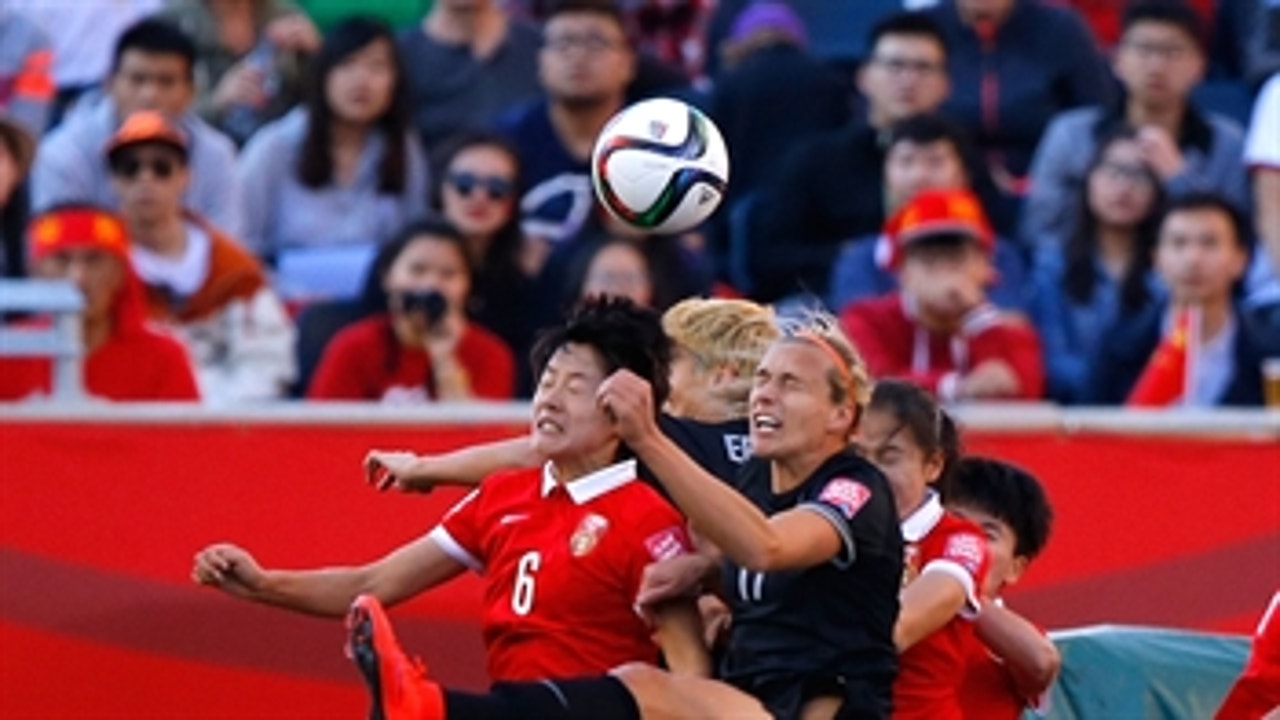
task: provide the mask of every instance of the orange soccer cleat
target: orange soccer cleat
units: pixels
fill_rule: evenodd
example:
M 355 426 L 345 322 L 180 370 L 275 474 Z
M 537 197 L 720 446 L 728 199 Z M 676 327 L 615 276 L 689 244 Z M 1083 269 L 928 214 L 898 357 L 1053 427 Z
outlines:
M 370 720 L 443 720 L 445 716 L 443 691 L 439 685 L 427 677 L 427 669 L 421 660 L 407 655 L 400 646 L 383 608 L 375 596 L 361 595 L 355 599 L 347 616 L 348 639 L 346 653 L 358 666 L 373 697 Z

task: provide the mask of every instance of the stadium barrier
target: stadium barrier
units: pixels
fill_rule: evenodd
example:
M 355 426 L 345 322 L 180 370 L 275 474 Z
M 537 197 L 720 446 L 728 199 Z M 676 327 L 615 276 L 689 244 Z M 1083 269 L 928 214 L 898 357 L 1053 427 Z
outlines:
M 452 489 L 414 497 L 377 493 L 362 484 L 360 461 L 370 447 L 439 451 L 522 432 L 528 416 L 527 405 L 447 405 L 405 411 L 362 405 L 282 405 L 235 413 L 172 406 L 56 405 L 7 405 L 0 412 L 0 717 L 354 717 L 365 713 L 365 697 L 354 670 L 342 655 L 342 624 L 244 603 L 193 585 L 188 578 L 193 554 L 211 541 L 234 541 L 249 549 L 267 566 L 294 567 L 363 562 L 425 532 L 462 493 Z M 968 450 L 1020 463 L 1043 478 L 1058 516 L 1049 548 L 1008 596 L 1008 603 L 1052 630 L 1104 623 L 1237 633 L 1249 632 L 1280 577 L 1280 412 L 1126 413 L 1021 406 L 974 409 L 960 413 Z M 464 687 L 485 685 L 479 623 L 480 581 L 469 576 L 391 611 L 407 646 L 424 655 L 438 678 Z M 1068 652 L 1064 683 L 1082 671 Z M 1228 675 L 1239 669 L 1236 654 L 1214 671 Z

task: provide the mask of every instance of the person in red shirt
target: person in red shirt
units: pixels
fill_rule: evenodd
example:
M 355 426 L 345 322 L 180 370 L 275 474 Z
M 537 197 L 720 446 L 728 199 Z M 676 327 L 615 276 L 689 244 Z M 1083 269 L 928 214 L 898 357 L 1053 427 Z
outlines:
M 1043 393 L 1044 373 L 1037 334 L 1025 319 L 998 309 L 988 300 L 985 288 L 994 278 L 990 257 L 996 240 L 976 197 L 967 190 L 925 190 L 910 200 L 886 223 L 884 232 L 889 242 L 887 264 L 898 276 L 901 292 L 849 304 L 840 312 L 841 323 L 862 352 L 874 376 L 908 378 L 945 400 L 982 399 L 1038 399 Z
M 1004 605 L 1000 597 L 1002 590 L 1018 581 L 1034 558 L 1042 551 L 1048 539 L 1052 521 L 1052 510 L 1038 480 L 1025 470 L 998 460 L 969 456 L 959 461 L 945 488 L 945 504 L 950 511 L 980 526 L 985 534 L 992 565 L 982 594 L 983 606 L 974 622 L 975 633 L 966 644 L 966 666 L 959 699 L 966 720 L 1018 720 L 1026 708 L 1043 709 L 1047 692 L 1059 672 L 1061 658 L 1055 646 L 1041 629 Z
M 70 205 L 54 208 L 33 219 L 28 227 L 28 249 L 33 277 L 73 281 L 84 297 L 82 327 L 84 387 L 90 396 L 117 401 L 194 401 L 199 399 L 194 373 L 185 350 L 177 340 L 148 328 L 142 286 L 130 262 L 128 234 L 122 221 L 112 213 L 92 206 Z M 52 361 L 47 358 L 0 358 L 0 400 L 17 400 L 50 393 L 52 386 Z
M 192 579 L 237 597 L 318 615 L 342 617 L 357 597 L 366 595 L 390 606 L 472 569 L 483 574 L 485 584 L 482 626 L 491 676 L 496 682 L 597 674 L 626 661 L 657 661 L 659 647 L 651 640 L 654 630 L 634 608 L 644 566 L 689 551 L 683 518 L 651 488 L 636 479 L 635 463 L 594 396 L 607 374 L 623 367 L 654 380 L 656 401 L 665 399 L 670 348 L 656 315 L 623 301 L 603 300 L 582 305 L 566 322 L 545 334 L 535 347 L 534 360 L 540 379 L 532 404 L 532 444 L 547 461 L 542 467 L 495 474 L 455 506 L 434 530 L 376 561 L 355 567 L 295 571 L 263 569 L 247 551 L 230 544 L 211 545 L 196 554 Z M 689 669 L 705 661 L 692 602 L 677 605 L 678 614 L 658 613 L 657 633 L 669 662 Z
M 336 334 L 323 353 L 307 394 L 312 400 L 377 400 L 394 403 L 479 399 L 500 400 L 512 398 L 515 385 L 515 364 L 510 349 L 494 334 L 467 318 L 465 310 L 471 286 L 472 272 L 465 237 L 444 220 L 428 219 L 411 224 L 379 254 L 374 270 L 387 296 L 388 313 L 359 321 Z
M 965 649 L 974 632 L 972 620 L 983 607 L 979 599 L 991 560 L 981 528 L 943 509 L 938 487 L 945 487 L 947 474 L 958 457 L 958 438 L 954 424 L 925 390 L 906 381 L 882 380 L 876 384 L 856 445 L 890 479 L 905 542 L 905 563 L 900 611 L 893 636 L 900 655 L 899 672 L 894 684 L 894 720 L 962 720 L 959 691 L 965 668 Z

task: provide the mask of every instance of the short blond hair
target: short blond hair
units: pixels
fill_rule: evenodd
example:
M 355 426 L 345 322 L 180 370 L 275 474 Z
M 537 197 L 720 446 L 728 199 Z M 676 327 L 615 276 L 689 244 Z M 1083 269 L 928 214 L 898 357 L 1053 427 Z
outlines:
M 843 331 L 837 318 L 826 311 L 812 310 L 784 322 L 782 326 L 783 339 L 799 342 L 809 342 L 830 355 L 836 366 L 828 375 L 832 401 L 838 404 L 849 400 L 856 406 L 858 418 L 861 417 L 871 397 L 872 381 L 868 367 L 854 344 Z
M 692 298 L 681 301 L 666 311 L 662 318 L 663 330 L 677 345 L 694 355 L 703 367 L 712 368 L 722 365 L 729 365 L 741 379 L 753 377 L 759 363 L 768 348 L 781 334 L 772 308 L 746 300 L 707 298 Z

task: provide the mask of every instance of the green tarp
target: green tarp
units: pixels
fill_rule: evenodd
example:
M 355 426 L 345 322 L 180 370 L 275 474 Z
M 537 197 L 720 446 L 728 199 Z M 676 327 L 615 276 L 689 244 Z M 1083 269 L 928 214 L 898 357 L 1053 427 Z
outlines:
M 1249 637 L 1126 626 L 1095 626 L 1051 633 L 1062 655 L 1062 672 L 1050 695 L 1046 718 L 1053 720 L 1209 720 L 1243 667 L 1249 650 Z M 1028 711 L 1023 720 L 1043 717 Z

